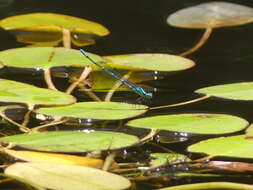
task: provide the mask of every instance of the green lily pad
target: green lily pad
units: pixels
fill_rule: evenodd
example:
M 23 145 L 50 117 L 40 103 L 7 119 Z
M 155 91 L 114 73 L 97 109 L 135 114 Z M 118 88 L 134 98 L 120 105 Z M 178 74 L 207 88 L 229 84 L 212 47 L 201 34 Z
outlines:
M 125 69 L 138 70 L 146 70 L 165 71 L 176 71 L 188 69 L 194 66 L 195 64 L 192 60 L 188 59 L 178 56 L 166 54 L 128 54 L 124 55 L 105 56 L 103 57 L 107 60 L 108 64 L 112 65 L 115 68 Z
M 66 152 L 84 152 L 96 150 L 105 150 L 118 149 L 130 146 L 135 144 L 139 142 L 139 139 L 135 136 L 117 132 L 97 131 L 91 132 L 93 131 L 87 132 L 89 133 L 74 131 L 57 131 L 55 132 L 46 132 L 40 133 L 24 134 L 4 137 L 0 138 L 0 142 L 6 142 L 11 143 L 30 149 L 38 150 L 43 151 Z
M 50 13 L 32 13 L 30 14 L 26 14 L 8 17 L 0 21 L 0 27 L 4 28 L 6 30 L 16 30 L 39 31 L 57 31 L 61 32 L 63 27 L 64 28 L 69 30 L 72 32 L 87 34 L 92 34 L 100 36 L 108 35 L 109 33 L 108 29 L 107 29 L 103 26 L 97 23 L 80 18 L 60 14 Z
M 33 186 L 38 186 L 49 189 L 58 190 L 106 190 L 121 190 L 129 188 L 131 184 L 129 180 L 121 176 L 104 171 L 97 169 L 89 167 L 69 165 L 59 164 L 46 163 L 34 162 L 27 162 L 25 163 L 16 163 L 6 168 L 4 172 L 7 176 L 12 177 L 22 182 L 24 182 Z
M 224 182 L 210 182 L 206 183 L 201 183 L 189 184 L 176 186 L 164 188 L 158 189 L 161 190 L 219 190 L 253 190 L 253 186 L 251 185 L 242 184 L 238 183 Z
M 182 154 L 170 153 L 154 153 L 150 154 L 150 157 L 155 159 L 151 160 L 150 165 L 151 163 L 151 167 L 157 167 L 167 164 L 179 163 L 184 162 L 189 162 L 192 160 L 190 159 L 186 156 Z
M 137 116 L 142 114 L 146 112 L 148 109 L 148 107 L 143 105 L 132 104 L 113 102 L 81 102 L 83 103 L 78 103 L 67 106 L 61 106 L 45 108 L 41 108 L 35 111 L 38 113 L 48 115 L 54 117 L 62 117 L 83 118 L 98 119 L 109 120 L 124 119 Z
M 245 24 L 253 21 L 253 8 L 246 6 L 241 5 L 228 2 L 218 2 L 210 2 L 204 3 L 194 6 L 179 10 L 168 17 L 167 21 L 170 25 L 178 27 L 187 28 L 215 28 L 220 27 L 233 26 Z
M 97 69 L 91 62 L 87 59 L 77 50 L 64 48 L 42 47 L 35 47 L 33 48 L 19 48 L 6 50 L 0 52 L 0 61 L 3 65 L 12 67 L 27 68 L 38 68 L 45 69 L 53 67 L 66 66 L 71 66 L 84 67 L 90 65 Z M 90 53 L 89 54 L 97 63 L 105 60 L 97 55 Z
M 222 137 L 205 140 L 192 145 L 188 147 L 188 151 L 193 152 L 200 153 L 204 153 L 213 156 L 224 156 L 242 158 L 253 158 L 252 145 L 253 147 L 253 139 L 246 135 L 239 135 L 235 136 L 227 137 Z
M 248 123 L 247 121 L 241 118 L 235 116 L 222 114 L 213 114 L 197 113 L 192 114 L 183 114 L 167 115 L 157 116 L 142 118 L 134 120 L 128 122 L 127 125 L 132 127 L 145 128 L 159 130 L 165 130 L 170 131 L 181 132 L 201 134 L 221 134 L 230 133 L 234 132 L 239 131 L 247 127 Z
M 12 81 L 10 80 L 0 79 L 0 102 L 7 102 L 24 103 L 30 105 L 38 105 L 36 104 L 45 105 L 63 105 L 75 103 L 76 99 L 73 96 L 65 94 L 65 93 L 48 89 L 41 88 L 30 85 L 24 83 Z
M 212 86 L 199 89 L 194 92 L 198 93 L 202 93 L 210 96 L 214 96 L 224 98 L 236 100 L 253 100 L 253 82 L 239 82 L 241 83 L 236 83 L 220 85 Z

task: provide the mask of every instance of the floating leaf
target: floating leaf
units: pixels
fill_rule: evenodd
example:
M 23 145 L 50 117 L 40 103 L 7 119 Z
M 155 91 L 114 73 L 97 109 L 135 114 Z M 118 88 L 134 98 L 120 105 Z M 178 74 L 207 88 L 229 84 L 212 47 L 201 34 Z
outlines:
M 235 136 L 227 137 L 222 137 L 205 140 L 192 145 L 188 147 L 188 151 L 192 152 L 203 153 L 213 156 L 225 156 L 243 158 L 253 158 L 252 145 L 253 147 L 253 139 L 248 137 L 247 135 L 239 135 Z
M 160 190 L 219 190 L 217 189 L 224 190 L 253 190 L 253 186 L 251 185 L 242 184 L 238 183 L 224 182 L 209 182 L 207 183 L 199 183 L 183 185 L 176 186 L 159 189 Z
M 236 100 L 253 100 L 253 82 L 239 82 L 241 83 L 236 83 L 220 85 L 212 86 L 199 89 L 194 92 L 198 93 L 202 93 L 210 96 L 214 96 L 224 98 Z
M 107 61 L 111 65 L 116 68 L 124 69 L 139 70 L 145 70 L 166 71 L 176 71 L 188 69 L 194 66 L 195 64 L 192 60 L 173 55 L 165 54 L 125 54 L 127 55 L 122 55 L 106 56 L 104 57 Z
M 19 48 L 6 50 L 0 52 L 0 61 L 6 66 L 16 67 L 23 68 L 38 68 L 45 69 L 53 67 L 66 66 L 73 66 L 84 67 L 90 65 L 94 66 L 89 60 L 84 58 L 82 54 L 77 50 L 64 48 L 42 47 L 37 47 L 33 48 Z M 97 55 L 90 53 L 89 54 L 97 63 L 105 60 Z M 96 67 L 93 68 L 97 69 Z
M 126 124 L 129 126 L 141 128 L 164 130 L 179 132 L 193 133 L 202 134 L 221 134 L 230 133 L 242 130 L 248 125 L 247 121 L 241 118 L 234 116 L 222 114 L 213 114 L 196 113 L 192 114 L 183 114 L 167 115 L 157 116 L 142 118 L 130 121 Z
M 4 172 L 7 175 L 11 177 L 17 178 L 17 180 L 23 180 L 32 185 L 34 184 L 45 188 L 57 190 L 105 190 L 116 190 L 127 189 L 130 185 L 129 180 L 123 177 L 107 172 L 93 168 L 81 166 L 66 165 L 60 164 L 55 164 L 35 162 L 30 162 L 26 163 L 16 163 L 8 167 Z
M 98 168 L 102 168 L 103 164 L 103 160 L 92 158 L 81 156 L 70 155 L 66 154 L 52 153 L 41 152 L 27 151 L 19 151 L 7 149 L 3 152 L 9 155 L 18 159 L 27 161 L 36 162 L 41 162 L 50 163 L 63 164 L 76 165 L 93 167 Z
M 42 151 L 70 152 L 85 152 L 95 150 L 106 150 L 117 149 L 130 146 L 134 144 L 138 143 L 139 139 L 135 136 L 129 135 L 123 133 L 113 132 L 109 132 L 97 131 L 85 133 L 86 132 L 68 131 L 58 131 L 56 132 L 48 132 L 28 134 L 24 134 L 4 137 L 0 138 L 0 142 L 4 142 L 13 143 L 17 145 L 31 149 L 34 149 Z
M 212 32 L 213 28 L 222 27 L 235 26 L 245 24 L 253 21 L 253 8 L 245 6 L 227 2 L 214 2 L 210 2 L 204 3 L 194 6 L 180 10 L 174 13 L 167 18 L 167 23 L 173 26 L 185 28 L 202 28 L 206 29 L 204 33 L 199 41 L 195 46 L 179 55 L 183 56 L 188 55 L 194 52 L 200 48 L 208 39 Z
M 234 26 L 248 23 L 253 21 L 253 8 L 246 6 L 241 5 L 228 2 L 219 2 L 213 1 L 215 2 L 210 2 L 204 3 L 194 6 L 179 10 L 168 17 L 167 21 L 170 25 L 178 27 L 187 28 L 209 28 L 209 27 L 213 28 L 217 27 Z
M 154 158 L 150 163 L 152 167 L 157 167 L 167 164 L 179 163 L 184 162 L 189 162 L 192 160 L 190 159 L 186 156 L 182 154 L 170 153 L 153 153 L 149 155 L 151 156 L 149 157 Z
M 76 101 L 74 97 L 61 92 L 42 88 L 34 87 L 36 86 L 26 84 L 24 83 L 12 81 L 10 80 L 0 79 L 0 102 L 7 102 L 24 103 L 30 105 L 35 105 L 39 104 L 44 105 L 58 105 L 71 104 L 75 102 Z
M 1 20 L 0 22 L 0 26 L 6 30 L 17 30 L 33 32 L 38 32 L 31 34 L 27 39 L 27 36 L 17 36 L 18 41 L 21 41 L 26 43 L 30 43 L 34 45 L 45 45 L 45 36 L 43 33 L 51 34 L 59 33 L 61 36 L 59 42 L 63 40 L 64 47 L 70 48 L 71 37 L 73 43 L 78 46 L 82 46 L 87 45 L 94 44 L 95 42 L 94 38 L 98 36 L 104 36 L 109 34 L 109 30 L 103 26 L 97 23 L 80 18 L 60 14 L 48 13 L 32 13 L 30 14 L 26 14 L 14 16 L 9 17 Z M 86 35 L 86 40 L 82 37 L 78 37 L 82 35 Z M 46 44 L 56 45 L 57 43 L 48 43 Z M 42 39 L 42 41 L 38 42 L 38 39 Z M 35 37 L 37 42 L 34 42 Z M 52 42 L 57 42 L 53 40 Z M 22 40 L 19 39 L 22 38 Z
M 109 34 L 109 31 L 103 26 L 97 23 L 80 18 L 65 15 L 61 14 L 49 13 L 33 13 L 29 14 L 26 14 L 8 17 L 0 21 L 0 26 L 6 30 L 14 30 L 20 29 L 18 30 L 37 31 L 62 31 L 62 28 L 66 28 L 72 32 L 87 34 L 92 34 L 100 36 L 103 36 Z
M 63 117 L 84 118 L 98 119 L 109 120 L 124 119 L 137 116 L 142 114 L 146 112 L 148 109 L 148 107 L 143 105 L 132 104 L 113 102 L 81 102 L 83 103 L 78 103 L 67 106 L 62 106 L 43 108 L 36 110 L 37 113 L 48 115 L 54 117 Z

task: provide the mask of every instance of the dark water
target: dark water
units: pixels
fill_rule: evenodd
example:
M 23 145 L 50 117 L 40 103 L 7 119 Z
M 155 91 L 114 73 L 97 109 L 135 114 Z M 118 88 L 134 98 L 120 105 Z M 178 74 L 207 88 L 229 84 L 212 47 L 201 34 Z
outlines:
M 88 19 L 102 24 L 110 30 L 111 34 L 98 40 L 96 44 L 91 46 L 85 47 L 86 50 L 101 55 L 106 55 L 130 53 L 165 53 L 178 54 L 191 47 L 197 42 L 203 32 L 202 30 L 196 30 L 176 28 L 167 25 L 166 20 L 167 16 L 179 9 L 191 6 L 208 1 L 204 0 L 114 0 L 71 0 L 0 0 L 0 18 L 14 15 L 35 12 L 49 12 L 65 14 Z M 149 83 L 162 90 L 157 92 L 153 101 L 153 105 L 160 105 L 171 104 L 192 99 L 201 96 L 193 93 L 195 89 L 218 84 L 246 81 L 252 81 L 253 61 L 252 47 L 253 41 L 253 24 L 241 25 L 243 26 L 216 29 L 207 42 L 199 51 L 188 57 L 193 60 L 198 64 L 194 68 L 171 75 L 162 80 Z M 154 114 L 197 112 L 226 113 L 240 116 L 251 122 L 253 121 L 252 113 L 253 101 L 234 101 L 212 98 L 200 102 L 175 108 L 160 110 L 153 113 Z M 0 33 L 0 39 L 1 43 L 0 50 L 23 46 L 23 44 L 16 43 L 14 36 L 3 30 Z M 230 0 L 230 2 L 246 5 L 253 7 L 253 0 Z

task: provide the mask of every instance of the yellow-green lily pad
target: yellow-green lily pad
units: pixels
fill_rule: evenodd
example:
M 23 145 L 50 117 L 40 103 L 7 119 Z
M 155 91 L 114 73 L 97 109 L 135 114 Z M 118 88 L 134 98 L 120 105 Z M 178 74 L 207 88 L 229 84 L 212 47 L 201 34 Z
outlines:
M 200 134 L 221 134 L 230 133 L 234 132 L 239 131 L 247 127 L 248 123 L 247 121 L 239 117 L 223 114 L 215 114 L 197 113 L 192 114 L 185 114 L 165 115 L 149 117 L 137 119 L 128 122 L 127 125 L 132 127 L 152 129 L 159 130 L 165 130 L 169 131 L 182 132 Z
M 30 162 L 20 163 L 20 162 L 12 165 L 5 169 L 4 173 L 9 177 L 11 177 L 20 181 L 31 185 L 35 187 L 39 187 L 55 190 L 117 190 L 121 190 L 129 188 L 131 184 L 129 180 L 119 175 L 118 175 L 90 167 L 78 166 L 71 165 L 46 163 L 34 162 Z
M 30 85 L 23 83 L 9 80 L 1 79 L 0 80 L 0 102 L 7 102 L 24 103 L 30 105 L 63 105 L 75 103 L 76 99 L 73 96 L 65 94 L 65 93 L 48 89 L 41 88 Z
M 88 34 L 92 34 L 100 36 L 103 36 L 109 34 L 109 30 L 100 24 L 81 18 L 74 17 L 61 14 L 49 13 L 32 13 L 30 14 L 25 14 L 8 17 L 0 21 L 0 27 L 4 28 L 6 30 L 16 30 L 39 31 L 57 31 L 61 32 L 63 27 L 64 28 L 69 30 L 72 32 Z
M 189 146 L 187 150 L 191 152 L 209 154 L 207 155 L 216 156 L 225 156 L 229 157 L 246 158 L 252 159 L 253 157 L 253 153 L 252 149 L 253 143 L 253 139 L 251 138 L 247 135 L 235 135 L 237 136 L 226 137 L 222 137 L 205 140 L 201 141 L 190 146 Z
M 0 61 L 3 65 L 12 67 L 27 68 L 40 68 L 45 69 L 53 67 L 68 66 L 84 67 L 90 65 L 97 69 L 89 60 L 84 58 L 82 54 L 77 50 L 64 48 L 42 47 L 35 47 L 33 48 L 18 48 L 6 50 L 0 52 Z M 89 53 L 89 54 L 96 62 L 100 62 L 105 60 L 103 58 L 95 54 Z
M 81 102 L 83 103 L 78 103 L 66 106 L 61 106 L 44 108 L 40 108 L 35 112 L 42 114 L 54 117 L 60 117 L 81 118 L 100 119 L 103 120 L 111 120 L 124 119 L 137 116 L 142 114 L 146 112 L 148 109 L 148 107 L 143 105 L 132 104 L 113 102 Z
M 184 58 L 179 56 L 166 54 L 127 54 L 125 55 L 104 56 L 104 57 L 107 61 L 107 63 L 111 65 L 115 68 L 123 69 L 138 70 L 145 70 L 164 71 L 176 71 L 188 69 L 194 66 L 195 64 L 192 60 Z
M 218 85 L 202 88 L 195 91 L 197 93 L 201 93 L 205 94 L 209 96 L 214 96 L 228 99 L 239 100 L 253 100 L 253 82 L 241 82 L 239 83 L 234 83 L 230 84 Z
M 84 152 L 98 150 L 109 150 L 118 149 L 130 146 L 135 144 L 139 142 L 138 137 L 131 135 L 126 134 L 117 132 L 99 131 L 82 132 L 80 131 L 55 131 L 53 132 L 47 132 L 27 134 L 23 134 L 4 137 L 0 138 L 0 142 L 5 142 L 12 143 L 19 146 L 29 149 L 44 151 L 61 152 Z

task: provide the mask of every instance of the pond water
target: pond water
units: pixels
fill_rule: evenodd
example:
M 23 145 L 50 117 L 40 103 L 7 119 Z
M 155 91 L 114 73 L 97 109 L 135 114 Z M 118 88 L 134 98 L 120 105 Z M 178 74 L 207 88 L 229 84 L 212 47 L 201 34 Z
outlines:
M 111 34 L 98 40 L 95 45 L 85 47 L 85 50 L 101 55 L 108 55 L 134 53 L 161 53 L 178 54 L 192 47 L 202 35 L 203 30 L 193 29 L 186 29 L 171 27 L 166 22 L 167 16 L 180 9 L 209 1 L 203 0 L 130 0 L 126 1 L 112 0 L 101 1 L 97 0 L 90 1 L 86 0 L 65 1 L 59 0 L 0 0 L 0 16 L 3 18 L 13 15 L 36 12 L 50 12 L 64 14 L 88 19 L 102 24 L 110 30 Z M 253 38 L 252 34 L 253 28 L 253 23 L 240 26 L 225 28 L 215 29 L 207 43 L 199 50 L 188 57 L 196 62 L 196 66 L 190 69 L 170 74 L 163 79 L 149 82 L 148 84 L 159 89 L 155 94 L 152 104 L 153 106 L 171 104 L 190 100 L 201 96 L 194 93 L 194 90 L 204 87 L 220 84 L 245 81 L 252 81 L 253 60 L 252 49 Z M 226 113 L 244 118 L 251 122 L 253 121 L 252 113 L 253 101 L 233 101 L 216 98 L 210 98 L 203 101 L 183 106 L 167 109 L 157 110 L 150 113 L 154 115 L 178 113 L 198 112 L 217 113 Z M 17 43 L 13 35 L 1 29 L 0 34 L 1 43 L 0 50 L 4 50 L 16 47 L 23 47 L 23 44 Z M 241 0 L 230 0 L 229 2 L 236 3 L 253 7 L 253 1 Z M 14 79 L 16 78 L 6 73 L 1 74 L 6 78 Z

